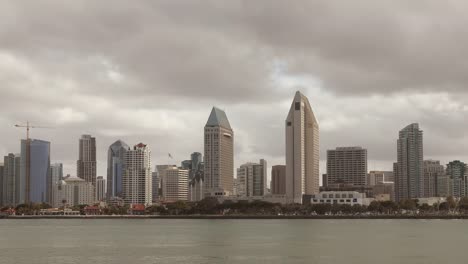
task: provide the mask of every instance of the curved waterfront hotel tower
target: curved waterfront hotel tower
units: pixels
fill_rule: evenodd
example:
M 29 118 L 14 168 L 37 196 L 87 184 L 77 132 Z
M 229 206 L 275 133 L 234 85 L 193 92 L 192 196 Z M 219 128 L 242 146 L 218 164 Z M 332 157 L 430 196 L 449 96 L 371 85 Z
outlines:
M 296 93 L 286 120 L 286 196 L 289 203 L 302 203 L 302 196 L 305 194 L 315 194 L 319 193 L 319 126 L 308 100 L 305 96 L 298 91 Z

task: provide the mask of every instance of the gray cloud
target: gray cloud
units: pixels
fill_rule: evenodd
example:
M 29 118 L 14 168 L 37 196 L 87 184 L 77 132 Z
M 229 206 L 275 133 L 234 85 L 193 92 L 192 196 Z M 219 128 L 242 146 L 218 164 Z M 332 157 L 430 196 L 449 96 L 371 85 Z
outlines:
M 11 126 L 23 120 L 52 125 L 56 129 L 32 131 L 35 137 L 52 140 L 52 159 L 65 162 L 67 171 L 74 174 L 78 138 L 83 132 L 98 136 L 100 166 L 99 173 L 104 175 L 107 146 L 120 137 L 131 145 L 143 141 L 152 147 L 154 164 L 167 163 L 167 153 L 171 151 L 177 163 L 194 151 L 202 151 L 202 130 L 213 104 L 226 109 L 236 134 L 236 164 L 265 157 L 272 164 L 284 163 L 284 121 L 295 90 L 300 89 L 309 97 L 321 125 L 321 158 L 325 158 L 325 150 L 343 145 L 361 145 L 368 148 L 370 158 L 383 169 L 391 169 L 391 163 L 395 158 L 395 142 L 398 130 L 412 122 L 420 122 L 425 132 L 425 155 L 447 161 L 454 157 L 465 158 L 467 126 L 463 123 L 468 110 L 468 101 L 465 52 L 467 46 L 465 4 L 460 1 L 409 3 L 405 1 L 355 1 L 351 2 L 311 1 L 147 1 L 31 1 L 27 2 L 0 0 L 0 127 L 0 150 L 4 152 L 19 152 L 19 139 L 25 134 Z

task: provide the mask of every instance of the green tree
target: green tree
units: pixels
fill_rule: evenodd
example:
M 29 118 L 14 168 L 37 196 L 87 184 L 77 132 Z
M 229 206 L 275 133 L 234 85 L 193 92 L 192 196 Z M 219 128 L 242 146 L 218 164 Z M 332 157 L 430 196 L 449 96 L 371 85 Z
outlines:
M 459 209 L 465 213 L 468 211 L 468 197 L 462 197 L 459 202 L 459 206 L 458 204 Z
M 381 203 L 380 201 L 381 207 L 381 209 L 382 213 L 389 214 L 396 212 L 398 210 L 398 206 L 395 202 L 391 201 L 382 201 Z
M 453 196 L 451 196 L 447 197 L 447 201 L 446 199 L 449 209 L 452 210 L 456 208 L 457 204 Z
M 368 207 L 368 211 L 373 212 L 375 213 L 383 211 L 382 210 L 382 206 L 380 202 L 375 200 L 371 202 Z
M 422 204 L 420 207 L 419 205 L 419 210 L 420 210 L 425 213 L 430 212 L 433 208 L 426 203 Z
M 194 209 L 195 209 L 195 213 L 200 214 L 215 214 L 219 213 L 219 207 L 218 209 L 219 204 L 218 199 L 214 197 L 207 197 L 197 203 Z
M 405 199 L 401 201 L 400 200 L 399 207 L 402 209 L 412 211 L 416 210 L 417 206 L 417 201 L 412 199 Z

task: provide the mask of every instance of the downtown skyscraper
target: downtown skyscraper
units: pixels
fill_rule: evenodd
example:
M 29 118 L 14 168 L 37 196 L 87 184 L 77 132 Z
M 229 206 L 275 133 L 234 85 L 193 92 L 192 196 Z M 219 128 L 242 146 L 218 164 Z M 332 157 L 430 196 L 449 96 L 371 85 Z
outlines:
M 259 163 L 247 163 L 240 166 L 237 170 L 237 179 L 238 183 L 236 195 L 243 197 L 264 196 L 267 192 L 267 163 L 264 159 L 260 159 Z
M 50 175 L 50 142 L 36 139 L 21 140 L 20 176 L 20 180 L 16 189 L 18 190 L 18 197 L 17 204 L 24 203 L 50 203 L 52 199 L 51 194 L 52 183 Z
M 79 140 L 79 158 L 77 162 L 77 177 L 81 178 L 88 182 L 91 182 L 95 187 L 96 181 L 97 170 L 96 165 L 96 139 L 90 135 L 83 135 Z
M 110 146 L 108 150 L 107 165 L 107 199 L 114 197 L 122 197 L 122 180 L 123 174 L 125 170 L 125 153 L 129 150 L 129 146 L 124 142 L 119 139 Z
M 204 152 L 205 156 L 204 195 L 205 197 L 212 196 L 228 196 L 233 194 L 234 162 L 234 134 L 225 112 L 219 108 L 213 107 L 213 108 L 204 129 Z
M 296 93 L 286 120 L 286 197 L 290 203 L 302 203 L 302 196 L 305 194 L 315 194 L 319 193 L 319 126 L 308 100 L 304 95 L 297 91 Z
M 343 183 L 347 184 L 351 184 L 355 186 L 363 186 L 367 185 L 367 150 L 361 147 L 339 147 L 335 149 L 327 151 L 327 184 Z
M 419 124 L 414 123 L 407 126 L 399 132 L 399 138 L 397 141 L 397 162 L 394 167 L 395 185 L 395 199 L 397 202 L 402 200 L 409 199 L 420 198 L 425 196 L 424 179 L 423 150 L 423 131 L 419 129 Z
M 151 152 L 148 146 L 140 142 L 139 144 L 135 145 L 133 149 L 126 151 L 124 159 L 125 164 L 125 168 L 122 180 L 122 194 L 125 204 L 139 204 L 152 205 L 152 184 L 151 161 Z
M 19 190 L 20 184 L 20 171 L 21 159 L 19 154 L 11 153 L 4 157 L 3 169 L 2 188 L 2 199 L 3 205 L 15 205 L 19 202 L 20 188 Z

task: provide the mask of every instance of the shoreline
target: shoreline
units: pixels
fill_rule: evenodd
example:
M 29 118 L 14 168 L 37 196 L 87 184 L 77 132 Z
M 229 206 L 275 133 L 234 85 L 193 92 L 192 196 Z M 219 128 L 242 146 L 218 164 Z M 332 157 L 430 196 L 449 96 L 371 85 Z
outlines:
M 164 215 L 105 215 L 73 215 L 69 216 L 57 215 L 27 215 L 23 216 L 0 216 L 0 221 L 3 219 L 79 219 L 184 219 L 188 220 L 192 219 L 221 220 L 285 220 L 303 219 L 318 220 L 351 220 L 355 219 L 372 220 L 372 219 L 379 220 L 391 219 L 398 220 L 398 219 L 405 220 L 405 219 L 412 220 L 452 220 L 457 219 L 459 220 L 468 219 L 468 215 L 443 215 L 439 216 L 433 215 L 382 215 L 360 216 L 266 216 L 244 215 Z

